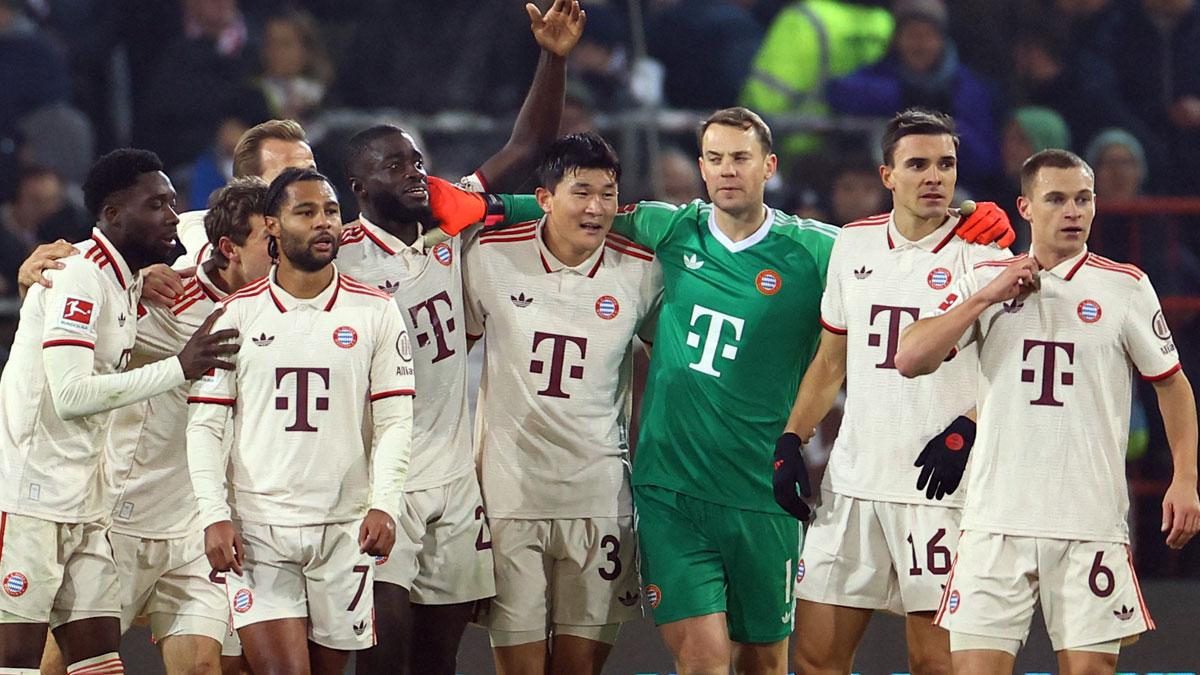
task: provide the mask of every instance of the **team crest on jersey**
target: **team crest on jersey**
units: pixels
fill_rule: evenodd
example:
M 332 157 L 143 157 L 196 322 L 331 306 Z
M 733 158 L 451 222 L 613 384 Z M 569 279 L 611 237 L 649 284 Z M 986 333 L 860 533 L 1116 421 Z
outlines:
M 758 290 L 765 295 L 774 295 L 779 291 L 782 285 L 782 280 L 780 276 L 776 271 L 769 269 L 764 269 L 757 275 L 755 283 Z
M 927 277 L 927 282 L 929 286 L 935 290 L 943 290 L 950 285 L 952 278 L 951 273 L 946 268 L 939 267 L 932 270 Z
M 90 331 L 93 322 L 94 304 L 91 300 L 69 297 L 65 301 L 59 324 L 64 327 L 80 330 Z
M 25 575 L 19 572 L 12 572 L 4 577 L 3 582 L 4 593 L 12 597 L 20 597 L 28 590 L 28 581 Z
M 450 266 L 453 259 L 452 249 L 447 243 L 441 242 L 434 246 L 432 250 L 432 254 L 438 262 L 444 266 Z
M 805 563 L 802 557 L 797 564 L 795 581 L 798 583 L 802 582 L 805 575 L 806 568 Z
M 610 295 L 603 295 L 596 300 L 595 307 L 596 314 L 602 319 L 610 320 L 616 317 L 619 313 L 619 304 L 616 298 Z
M 656 585 L 650 584 L 645 587 L 645 596 L 652 609 L 653 608 L 657 608 L 661 601 L 661 589 Z
M 233 610 L 239 613 L 245 613 L 250 610 L 253 604 L 253 598 L 250 590 L 246 589 L 240 589 L 235 594 L 231 603 Z
M 1162 340 L 1170 340 L 1172 336 L 1168 325 L 1161 309 L 1155 313 L 1152 319 L 1152 328 L 1156 337 Z
M 950 613 L 955 613 L 960 605 L 960 596 L 958 590 L 952 590 L 947 602 L 947 607 Z
M 348 349 L 354 346 L 357 342 L 358 337 L 356 331 L 352 328 L 348 326 L 341 326 L 334 331 L 333 336 L 333 340 L 336 345 L 342 348 Z
M 1085 323 L 1091 324 L 1096 322 L 1101 318 L 1102 310 L 1098 302 L 1090 299 L 1085 299 L 1077 306 L 1077 312 L 1080 319 Z
M 388 559 L 388 555 L 380 555 L 378 556 L 374 556 L 374 563 L 376 566 L 383 565 Z

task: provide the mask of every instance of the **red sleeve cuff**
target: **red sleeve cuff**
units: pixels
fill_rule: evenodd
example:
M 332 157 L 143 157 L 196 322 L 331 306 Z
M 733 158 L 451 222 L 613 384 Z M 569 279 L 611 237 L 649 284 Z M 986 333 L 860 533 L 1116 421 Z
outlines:
M 826 330 L 832 333 L 839 335 L 846 335 L 848 332 L 846 328 L 840 328 L 833 325 L 828 322 L 822 317 L 820 320 L 821 326 Z
M 1165 379 L 1180 371 L 1182 367 L 1181 363 L 1178 363 L 1169 369 L 1157 375 L 1142 375 L 1143 379 L 1147 381 L 1154 382 L 1160 381 Z
M 94 350 L 95 346 L 92 342 L 84 340 L 74 339 L 54 339 L 50 340 L 44 341 L 42 347 L 44 348 L 62 346 L 76 346 Z
M 236 403 L 236 399 L 212 397 L 189 396 L 187 400 L 188 404 L 210 404 L 232 406 Z
M 374 402 L 382 399 L 399 396 L 415 396 L 415 389 L 397 389 L 395 390 L 390 390 L 373 394 L 370 396 L 370 400 Z

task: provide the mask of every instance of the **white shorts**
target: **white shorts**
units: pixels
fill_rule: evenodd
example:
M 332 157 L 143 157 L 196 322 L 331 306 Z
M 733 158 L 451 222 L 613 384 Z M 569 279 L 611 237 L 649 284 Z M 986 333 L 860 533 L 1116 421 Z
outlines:
M 126 631 L 138 615 L 149 616 L 152 634 L 157 641 L 176 635 L 200 635 L 221 642 L 230 631 L 230 612 L 223 584 L 211 577 L 212 571 L 204 552 L 203 533 L 169 539 L 151 539 L 111 532 L 109 537 L 120 582 L 122 614 L 121 619 L 122 632 Z
M 540 520 L 491 519 L 496 569 L 496 596 L 491 604 L 487 624 L 495 644 L 508 646 L 546 639 L 551 632 L 591 636 L 598 627 L 641 618 L 639 576 L 636 564 L 636 543 L 632 515 L 623 517 Z M 521 640 L 517 641 L 498 633 L 520 633 Z
M 1074 649 L 1132 636 L 1155 628 L 1141 593 L 1128 546 L 1121 543 L 1076 541 L 1013 536 L 967 530 L 961 536 L 958 554 L 935 623 L 953 632 L 1025 642 L 1036 605 L 1040 600 L 1050 641 L 1055 651 Z
M 111 548 L 106 537 L 107 528 L 99 523 L 67 524 L 0 511 L 0 623 L 47 623 L 52 629 L 75 620 L 102 617 L 121 617 L 119 585 Z
M 937 611 L 951 566 L 959 535 L 960 509 L 933 505 L 896 503 L 860 499 L 826 491 L 815 519 L 805 534 L 801 559 L 797 569 L 796 599 L 825 604 L 868 609 L 882 609 L 898 614 Z
M 245 544 L 243 575 L 225 574 L 226 588 L 235 629 L 261 622 L 289 618 L 308 618 L 310 640 L 331 649 L 354 650 L 369 648 L 375 644 L 375 634 L 372 587 L 374 572 L 372 559 L 360 551 L 357 539 L 361 521 L 308 526 L 273 526 L 248 522 L 234 523 Z
M 491 538 L 475 472 L 471 472 L 445 485 L 404 494 L 404 508 L 395 546 L 390 556 L 376 560 L 375 580 L 408 588 L 413 604 L 438 605 L 463 603 L 493 596 L 495 592 L 494 569 Z

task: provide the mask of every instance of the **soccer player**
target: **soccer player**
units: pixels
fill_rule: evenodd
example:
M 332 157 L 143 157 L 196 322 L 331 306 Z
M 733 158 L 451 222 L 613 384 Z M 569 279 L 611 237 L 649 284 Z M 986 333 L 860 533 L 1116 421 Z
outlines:
M 1035 606 L 1039 604 L 1062 672 L 1114 673 L 1122 641 L 1154 628 L 1132 565 L 1127 522 L 1128 502 L 1124 463 L 1128 432 L 1132 368 L 1154 383 L 1173 459 L 1174 476 L 1164 498 L 1162 527 L 1169 547 L 1180 548 L 1200 529 L 1200 501 L 1197 496 L 1197 423 L 1195 399 L 1150 280 L 1139 269 L 1092 254 L 1085 247 L 1097 206 L 1092 169 L 1073 153 L 1047 149 L 1028 158 L 1022 168 L 1018 211 L 1032 226 L 1032 252 L 1004 260 L 979 263 L 947 291 L 941 315 L 920 320 L 903 332 L 895 364 L 908 377 L 935 372 L 952 351 L 978 344 L 979 423 L 958 549 L 936 620 L 949 634 L 955 673 L 1009 673 L 1028 633 Z
M 467 390 L 467 345 L 462 297 L 462 247 L 458 239 L 427 246 L 421 232 L 436 224 L 429 209 L 425 156 L 409 134 L 392 125 L 375 125 L 354 135 L 348 143 L 346 171 L 362 211 L 359 220 L 344 228 L 338 260 L 339 270 L 394 297 L 414 343 L 414 371 L 421 402 L 414 409 L 413 451 L 396 549 L 375 567 L 377 645 L 357 655 L 356 668 L 363 673 L 392 673 L 398 663 L 408 663 L 411 673 L 453 674 L 462 634 L 478 600 L 494 596 L 492 550 L 476 472 Z M 530 4 L 531 29 L 543 52 L 539 69 L 508 143 L 460 183 L 482 191 L 484 185 L 513 189 L 525 182 L 531 163 L 553 142 L 559 125 L 565 76 L 565 58 L 580 38 L 586 16 L 575 1 L 557 0 L 543 16 Z
M 211 569 L 205 554 L 204 537 L 188 472 L 185 452 L 188 386 L 184 385 L 141 403 L 114 411 L 109 439 L 115 460 L 108 470 L 116 489 L 109 537 L 121 583 L 122 631 L 127 630 L 136 616 L 148 615 L 152 634 L 160 649 L 168 674 L 218 673 L 221 647 L 228 633 L 229 606 L 222 580 L 210 579 Z M 271 267 L 264 216 L 266 183 L 254 177 L 236 179 L 214 194 L 204 220 L 213 253 L 186 282 L 180 299 L 169 308 L 146 302 L 139 306 L 138 333 L 130 365 L 160 360 L 178 353 L 181 347 L 228 294 L 267 274 Z
M 777 452 L 795 458 L 833 405 L 843 381 L 848 385 L 845 410 L 822 487 L 822 503 L 806 536 L 796 578 L 798 632 L 793 653 L 802 673 L 843 673 L 852 671 L 854 653 L 875 609 L 907 615 L 910 670 L 917 674 L 950 673 L 949 634 L 931 624 L 953 558 L 963 493 L 955 489 L 966 463 L 975 425 L 968 415 L 975 407 L 975 352 L 963 352 L 935 376 L 914 381 L 897 374 L 894 361 L 901 329 L 937 308 L 950 284 L 972 270 L 974 263 L 1008 256 L 1002 248 L 971 245 L 954 234 L 964 216 L 948 208 L 956 188 L 958 140 L 953 120 L 942 113 L 908 109 L 891 119 L 882 138 L 884 164 L 879 169 L 883 184 L 892 193 L 894 210 L 845 225 L 833 246 L 821 309 L 822 337 L 816 354 L 805 374 L 784 434 L 777 442 Z M 913 488 L 919 477 L 914 461 L 925 447 L 929 453 L 958 453 L 957 474 L 937 475 L 927 486 L 942 501 L 931 505 Z M 799 502 L 793 477 L 780 470 L 781 506 L 790 510 Z M 1006 223 L 1008 217 L 993 202 L 978 205 Z
M 270 274 L 227 297 L 217 326 L 237 329 L 243 346 L 230 372 L 218 372 L 195 385 L 187 401 L 193 405 L 187 431 L 188 464 L 205 534 L 205 550 L 213 570 L 226 573 L 225 586 L 245 657 L 254 672 L 341 674 L 351 651 L 374 644 L 372 557 L 391 553 L 410 450 L 413 384 L 411 347 L 398 310 L 389 296 L 339 273 L 333 264 L 341 231 L 340 208 L 331 183 L 315 170 L 292 168 L 278 175 L 266 194 L 266 227 L 279 261 Z M 364 428 L 373 431 L 365 448 Z
M 109 411 L 163 393 L 214 368 L 229 367 L 222 359 L 237 347 L 220 343 L 235 336 L 231 331 L 208 333 L 213 321 L 206 321 L 176 356 L 126 371 L 136 334 L 141 279 L 132 271 L 165 260 L 175 245 L 174 189 L 153 152 L 121 148 L 104 156 L 91 167 L 84 188 L 86 206 L 98 221 L 90 240 L 75 245 L 83 254 L 64 261 L 62 269 L 49 272 L 53 287 L 35 286 L 26 298 L 10 359 L 0 381 L 0 397 L 6 408 L 0 422 L 0 540 L 0 578 L 4 592 L 0 599 L 0 669 L 20 673 L 37 673 L 49 625 L 62 648 L 68 674 L 124 672 L 117 652 L 120 636 L 120 602 L 117 574 L 106 536 L 101 464 Z
M 774 439 L 784 427 L 796 389 L 819 338 L 819 303 L 836 228 L 778 212 L 763 203 L 764 186 L 777 167 L 769 129 L 758 115 L 742 107 L 714 112 L 701 126 L 699 163 L 712 203 L 697 201 L 681 207 L 647 201 L 622 210 L 614 220 L 613 230 L 654 251 L 663 268 L 665 293 L 657 327 L 633 473 L 645 596 L 680 671 L 692 673 L 727 672 L 731 661 L 738 672 L 784 672 L 787 660 L 786 639 L 792 628 L 794 578 L 800 545 L 800 525 L 774 502 L 769 472 Z M 433 209 L 449 232 L 494 212 L 515 223 L 541 214 L 529 197 L 480 198 L 437 183 Z
M 464 268 L 468 339 L 486 338 L 485 366 L 478 407 L 480 474 L 496 560 L 496 592 L 487 621 L 498 673 L 600 673 L 623 622 L 641 617 L 631 494 L 627 471 L 634 335 L 649 337 L 661 289 L 661 273 L 649 250 L 609 231 L 616 213 L 620 165 L 611 147 L 595 133 L 562 137 L 552 146 L 539 170 L 536 196 L 546 215 L 539 221 L 478 236 L 466 246 Z

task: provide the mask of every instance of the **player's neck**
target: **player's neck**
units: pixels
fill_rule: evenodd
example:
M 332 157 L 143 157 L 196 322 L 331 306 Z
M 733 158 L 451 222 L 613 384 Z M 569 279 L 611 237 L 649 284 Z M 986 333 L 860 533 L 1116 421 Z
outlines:
M 245 284 L 241 279 L 241 275 L 234 272 L 232 264 L 228 264 L 223 268 L 218 267 L 214 259 L 210 258 L 200 265 L 204 273 L 207 277 L 217 289 L 226 294 L 232 293 L 239 289 Z
M 98 225 L 102 233 L 125 262 L 129 269 L 135 273 L 153 264 L 163 262 L 160 260 L 145 260 L 127 245 L 122 232 L 116 231 L 103 221 Z
M 569 267 L 579 266 L 595 252 L 595 248 L 590 249 L 574 246 L 555 231 L 548 221 L 542 228 L 542 239 L 550 253 L 560 262 Z
M 763 224 L 766 214 L 766 205 L 760 202 L 756 207 L 748 208 L 745 212 L 737 213 L 725 211 L 714 205 L 715 226 L 733 242 L 741 241 L 753 235 Z
M 1031 247 L 1031 253 L 1041 269 L 1052 269 L 1064 261 L 1072 258 L 1080 254 L 1084 248 L 1083 246 L 1071 249 L 1056 249 L 1050 246 L 1039 245 L 1035 240 Z
M 407 245 L 411 246 L 420 234 L 422 229 L 420 223 L 416 220 L 409 222 L 398 222 L 384 218 L 373 212 L 371 208 L 364 204 L 362 215 L 373 224 L 378 226 Z
M 278 286 L 292 296 L 299 299 L 311 299 L 321 294 L 332 283 L 335 271 L 334 265 L 330 264 L 314 272 L 305 271 L 295 267 L 285 258 L 281 257 L 275 273 L 275 280 Z
M 918 241 L 925 238 L 944 224 L 947 216 L 941 215 L 931 218 L 922 218 L 902 209 L 894 209 L 894 221 L 898 232 L 909 241 Z

